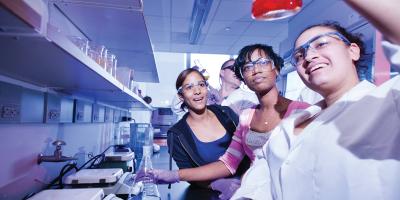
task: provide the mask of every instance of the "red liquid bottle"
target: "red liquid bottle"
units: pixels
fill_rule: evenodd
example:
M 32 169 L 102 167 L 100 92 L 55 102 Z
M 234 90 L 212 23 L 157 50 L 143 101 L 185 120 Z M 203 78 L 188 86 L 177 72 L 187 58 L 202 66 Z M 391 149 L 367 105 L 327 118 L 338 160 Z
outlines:
M 291 16 L 297 13 L 301 10 L 302 4 L 302 0 L 253 0 L 252 11 L 252 17 L 255 19 L 260 20 L 264 20 L 268 21 L 286 18 Z

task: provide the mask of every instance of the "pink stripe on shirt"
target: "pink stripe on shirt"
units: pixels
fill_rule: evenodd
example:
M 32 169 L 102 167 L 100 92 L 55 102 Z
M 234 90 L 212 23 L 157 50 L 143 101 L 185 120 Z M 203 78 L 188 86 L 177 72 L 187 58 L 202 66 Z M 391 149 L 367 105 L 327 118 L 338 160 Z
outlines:
M 240 116 L 240 122 L 234 134 L 234 138 L 231 143 L 227 150 L 218 160 L 222 161 L 231 173 L 231 174 L 235 174 L 236 171 L 245 154 L 253 161 L 254 161 L 255 156 L 253 152 L 247 145 L 245 142 L 246 135 L 250 129 L 250 125 L 253 115 L 255 111 L 255 107 L 244 110 Z M 308 103 L 294 101 L 289 104 L 287 111 L 284 116 L 284 118 L 288 117 L 294 111 L 300 109 L 306 109 L 309 105 Z

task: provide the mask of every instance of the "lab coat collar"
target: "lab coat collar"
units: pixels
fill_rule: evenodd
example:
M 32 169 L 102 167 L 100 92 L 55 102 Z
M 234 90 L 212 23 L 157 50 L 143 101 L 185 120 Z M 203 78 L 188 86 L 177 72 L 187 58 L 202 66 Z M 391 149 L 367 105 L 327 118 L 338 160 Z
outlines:
M 337 101 L 326 109 L 323 108 L 325 104 L 323 100 L 311 106 L 306 109 L 296 113 L 283 120 L 280 126 L 284 133 L 285 133 L 288 140 L 290 151 L 294 150 L 301 142 L 313 132 L 312 130 L 317 128 L 322 124 L 328 122 L 343 111 L 352 102 L 356 101 L 360 99 L 364 96 L 370 91 L 376 87 L 376 86 L 371 83 L 367 81 L 362 81 L 350 90 Z M 311 118 L 315 116 L 315 118 L 312 123 L 306 126 L 300 135 L 294 135 L 294 127 Z

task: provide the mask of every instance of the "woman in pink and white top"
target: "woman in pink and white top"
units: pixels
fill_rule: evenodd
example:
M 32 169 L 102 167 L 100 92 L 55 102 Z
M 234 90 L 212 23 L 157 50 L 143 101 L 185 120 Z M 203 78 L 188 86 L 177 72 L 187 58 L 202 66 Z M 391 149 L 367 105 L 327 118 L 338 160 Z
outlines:
M 283 64 L 283 60 L 273 51 L 271 46 L 259 44 L 255 44 L 244 47 L 240 50 L 239 55 L 235 62 L 235 75 L 247 85 L 249 89 L 255 92 L 260 104 L 250 109 L 244 110 L 240 117 L 240 123 L 233 137 L 231 144 L 223 156 L 218 161 L 199 167 L 169 171 L 157 169 L 153 171 L 154 176 L 158 183 L 173 183 L 181 181 L 203 181 L 216 180 L 211 183 L 211 188 L 221 192 L 220 199 L 228 199 L 240 185 L 240 179 L 220 179 L 234 174 L 239 164 L 246 154 L 253 162 L 256 157 L 257 152 L 269 138 L 270 132 L 285 117 L 297 109 L 303 109 L 309 106 L 308 104 L 290 100 L 284 97 L 280 96 L 275 84 L 277 75 Z

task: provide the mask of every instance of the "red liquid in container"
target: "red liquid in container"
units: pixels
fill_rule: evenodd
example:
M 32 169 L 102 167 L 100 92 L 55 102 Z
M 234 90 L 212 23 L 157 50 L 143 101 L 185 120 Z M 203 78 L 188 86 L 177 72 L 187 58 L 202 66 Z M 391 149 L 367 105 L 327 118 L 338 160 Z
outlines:
M 297 13 L 301 10 L 302 4 L 302 0 L 255 0 L 253 1 L 252 10 L 252 16 L 254 19 L 261 20 L 274 20 L 286 18 L 291 16 Z

